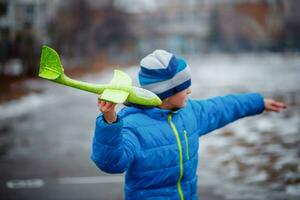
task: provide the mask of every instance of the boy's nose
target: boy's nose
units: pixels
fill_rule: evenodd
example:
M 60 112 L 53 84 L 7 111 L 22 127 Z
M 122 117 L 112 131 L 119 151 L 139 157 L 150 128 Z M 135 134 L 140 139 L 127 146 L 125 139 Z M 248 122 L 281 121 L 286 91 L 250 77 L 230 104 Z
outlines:
M 189 88 L 188 87 L 187 94 L 189 94 L 193 91 Z

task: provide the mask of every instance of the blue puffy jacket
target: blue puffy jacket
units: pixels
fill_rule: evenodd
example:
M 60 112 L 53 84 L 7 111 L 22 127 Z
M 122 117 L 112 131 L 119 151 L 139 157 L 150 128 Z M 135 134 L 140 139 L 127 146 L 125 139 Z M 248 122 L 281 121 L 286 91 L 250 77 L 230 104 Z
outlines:
M 205 134 L 223 126 L 240 118 L 261 113 L 264 109 L 264 104 L 263 97 L 257 93 L 243 94 L 230 95 L 203 100 L 194 100 L 188 99 L 185 107 L 175 111 L 156 108 L 142 109 L 134 107 L 125 107 L 118 114 L 118 119 L 116 123 L 108 124 L 104 121 L 102 114 L 96 118 L 96 123 L 95 134 L 93 142 L 92 159 L 101 170 L 110 173 L 119 173 L 126 172 L 125 183 L 125 198 L 129 200 L 135 199 L 139 200 L 143 199 L 152 200 L 164 199 L 165 200 L 174 199 L 197 200 L 197 177 L 196 173 L 198 158 L 198 149 L 199 137 Z

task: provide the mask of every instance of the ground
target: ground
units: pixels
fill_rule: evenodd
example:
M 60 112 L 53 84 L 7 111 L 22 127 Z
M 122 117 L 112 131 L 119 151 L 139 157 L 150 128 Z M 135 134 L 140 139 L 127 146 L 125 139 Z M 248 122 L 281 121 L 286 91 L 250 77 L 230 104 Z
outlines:
M 289 109 L 279 114 L 265 114 L 241 120 L 201 138 L 199 152 L 199 199 L 213 200 L 218 199 L 237 199 L 241 200 L 252 199 L 299 199 L 300 189 L 300 151 L 299 147 L 300 137 L 300 82 L 299 57 L 276 55 L 210 55 L 197 58 L 187 58 L 192 70 L 192 98 L 206 98 L 230 93 L 259 92 L 267 97 L 285 101 L 289 105 Z M 95 95 L 84 92 L 39 79 L 33 79 L 21 83 L 30 91 L 39 91 L 22 97 L 18 99 L 0 104 L 0 195 L 6 199 L 62 199 L 123 199 L 123 177 L 110 175 L 100 172 L 90 159 L 91 147 L 95 118 L 98 114 Z M 112 77 L 112 69 L 107 69 L 97 73 L 88 74 L 77 78 L 86 81 L 96 83 L 107 83 Z M 138 67 L 130 67 L 125 69 L 133 78 L 136 74 Z

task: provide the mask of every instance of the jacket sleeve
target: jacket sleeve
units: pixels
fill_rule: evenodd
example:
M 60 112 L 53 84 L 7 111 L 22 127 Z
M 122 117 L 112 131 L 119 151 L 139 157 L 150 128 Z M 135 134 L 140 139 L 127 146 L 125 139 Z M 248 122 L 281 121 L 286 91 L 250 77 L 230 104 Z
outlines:
M 233 94 L 220 97 L 216 97 L 205 100 L 192 100 L 192 104 L 194 112 L 196 116 L 198 130 L 200 130 L 199 135 L 200 136 L 222 127 L 238 119 L 248 116 L 250 116 L 262 113 L 265 109 L 264 104 L 264 100 L 261 94 L 257 93 L 249 93 L 247 94 Z
M 103 171 L 109 173 L 122 173 L 127 170 L 132 163 L 133 163 L 136 152 L 139 148 L 139 144 L 136 137 L 133 132 L 128 128 L 123 127 L 123 120 L 118 118 L 117 122 L 110 124 L 106 123 L 102 113 L 96 118 L 96 126 L 93 140 L 92 151 L 92 155 L 91 157 L 97 166 L 99 168 Z

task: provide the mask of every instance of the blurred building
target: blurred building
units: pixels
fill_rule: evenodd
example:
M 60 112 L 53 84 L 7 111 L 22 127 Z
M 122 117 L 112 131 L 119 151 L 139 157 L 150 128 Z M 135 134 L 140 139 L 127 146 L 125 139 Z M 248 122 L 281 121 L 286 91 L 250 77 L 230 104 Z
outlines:
M 138 40 L 137 48 L 139 53 L 144 54 L 148 53 L 158 48 L 165 49 L 180 54 L 196 54 L 202 51 L 205 51 L 207 46 L 206 39 L 210 31 L 209 24 L 210 14 L 206 7 L 202 5 L 201 1 L 189 0 L 190 1 L 170 0 L 160 2 L 161 5 L 156 9 L 151 11 L 137 13 L 135 17 L 136 21 L 132 28 L 133 28 Z
M 282 41 L 283 25 L 282 10 L 282 6 L 276 2 L 264 1 L 240 1 L 242 0 L 224 4 L 217 4 L 216 12 L 218 22 L 219 40 L 222 46 L 226 50 L 234 51 L 267 49 L 272 48 L 272 46 L 280 45 L 278 42 Z
M 215 0 L 207 1 L 202 1 L 214 9 L 212 9 L 213 17 L 211 22 L 212 28 L 213 42 L 217 43 L 218 47 L 223 50 L 234 52 L 245 51 L 260 51 L 264 50 L 275 51 L 282 51 L 294 49 L 300 49 L 299 39 L 296 35 L 300 35 L 300 19 L 299 21 L 300 14 L 297 10 L 300 6 L 300 1 L 296 0 Z
M 285 32 L 284 33 L 285 47 L 293 50 L 300 51 L 300 14 L 299 10 L 300 6 L 300 1 L 298 0 L 284 0 L 283 3 L 283 16 L 285 24 L 284 27 Z
M 32 29 L 40 40 L 47 40 L 47 16 L 48 18 L 47 5 L 48 5 L 47 0 L 0 0 L 0 28 L 1 36 L 4 37 L 14 38 L 17 33 L 25 29 Z
M 0 75 L 9 75 L 8 70 L 14 68 L 14 65 L 9 61 L 16 60 L 21 69 L 17 75 L 35 76 L 38 70 L 38 63 L 41 45 L 49 42 L 48 29 L 48 19 L 55 11 L 58 0 L 46 1 L 48 0 L 0 0 Z
M 134 14 L 136 22 L 131 26 L 137 36 L 137 49 L 140 54 L 150 53 L 153 49 L 162 48 L 167 49 L 180 54 L 196 54 L 200 52 L 225 51 L 233 52 L 254 51 L 281 51 L 300 50 L 300 12 L 296 9 L 300 7 L 300 0 L 196 0 L 189 0 L 185 1 L 173 0 L 155 0 L 158 5 L 155 9 Z

